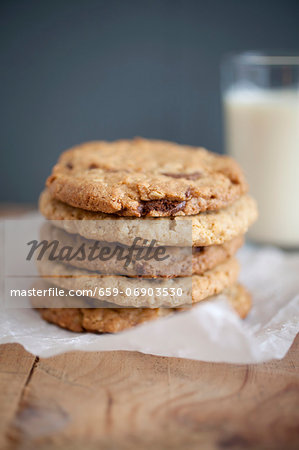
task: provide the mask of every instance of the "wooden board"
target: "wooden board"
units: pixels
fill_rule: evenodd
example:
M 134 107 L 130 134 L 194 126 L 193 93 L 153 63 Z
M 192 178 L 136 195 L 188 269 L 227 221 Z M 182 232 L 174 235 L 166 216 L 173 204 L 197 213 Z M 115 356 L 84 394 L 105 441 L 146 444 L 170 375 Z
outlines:
M 9 449 L 57 449 L 115 449 L 172 448 L 176 449 L 197 448 L 211 449 L 242 448 L 299 448 L 299 391 L 298 362 L 299 336 L 284 360 L 258 365 L 241 365 L 213 364 L 173 358 L 158 357 L 132 352 L 76 352 L 39 360 L 31 356 L 18 345 L 5 345 L 0 347 L 0 373 L 1 435 Z

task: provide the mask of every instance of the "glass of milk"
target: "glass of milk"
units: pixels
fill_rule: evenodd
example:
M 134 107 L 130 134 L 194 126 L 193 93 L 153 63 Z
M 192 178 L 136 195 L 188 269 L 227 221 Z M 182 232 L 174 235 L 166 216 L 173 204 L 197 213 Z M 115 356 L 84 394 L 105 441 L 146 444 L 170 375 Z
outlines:
M 222 91 L 226 144 L 226 151 L 237 160 L 243 168 L 249 182 L 252 195 L 256 198 L 259 208 L 259 219 L 249 232 L 249 236 L 254 242 L 277 245 L 286 248 L 299 248 L 299 56 L 289 55 L 269 55 L 258 53 L 244 53 L 227 57 L 222 66 Z

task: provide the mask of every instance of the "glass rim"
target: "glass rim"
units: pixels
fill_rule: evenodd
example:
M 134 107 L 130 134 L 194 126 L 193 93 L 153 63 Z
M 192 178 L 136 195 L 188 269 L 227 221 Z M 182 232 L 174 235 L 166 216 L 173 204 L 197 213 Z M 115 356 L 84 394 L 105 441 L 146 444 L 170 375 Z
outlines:
M 255 51 L 233 52 L 228 54 L 224 56 L 223 61 L 225 63 L 231 63 L 257 66 L 261 65 L 268 66 L 299 66 L 299 51 L 279 51 L 281 50 L 274 51 Z

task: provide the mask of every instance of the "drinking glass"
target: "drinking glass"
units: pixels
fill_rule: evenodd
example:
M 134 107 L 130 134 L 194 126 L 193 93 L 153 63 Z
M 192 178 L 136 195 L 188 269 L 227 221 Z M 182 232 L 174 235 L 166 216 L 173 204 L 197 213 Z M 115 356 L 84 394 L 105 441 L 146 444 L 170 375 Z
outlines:
M 249 52 L 227 56 L 222 65 L 222 90 L 226 151 L 241 164 L 249 183 L 251 193 L 258 202 L 259 218 L 249 232 L 249 237 L 256 242 L 276 245 L 287 248 L 299 248 L 299 56 L 290 54 Z

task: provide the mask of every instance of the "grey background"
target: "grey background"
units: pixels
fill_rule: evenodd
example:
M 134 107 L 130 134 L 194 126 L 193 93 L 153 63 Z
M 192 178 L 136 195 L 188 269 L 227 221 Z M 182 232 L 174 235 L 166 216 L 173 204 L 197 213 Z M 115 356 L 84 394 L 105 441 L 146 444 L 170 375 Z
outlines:
M 189 144 L 202 145 L 219 152 L 223 151 L 219 81 L 219 66 L 221 58 L 226 52 L 253 49 L 298 49 L 299 39 L 299 0 L 222 0 L 197 1 L 185 0 L 118 1 L 68 0 L 19 1 L 9 0 L 0 2 L 0 22 L 1 70 L 0 77 L 1 103 L 1 154 L 0 201 L 35 202 L 47 176 L 61 151 L 68 147 L 85 140 L 127 138 L 137 135 L 172 140 Z

